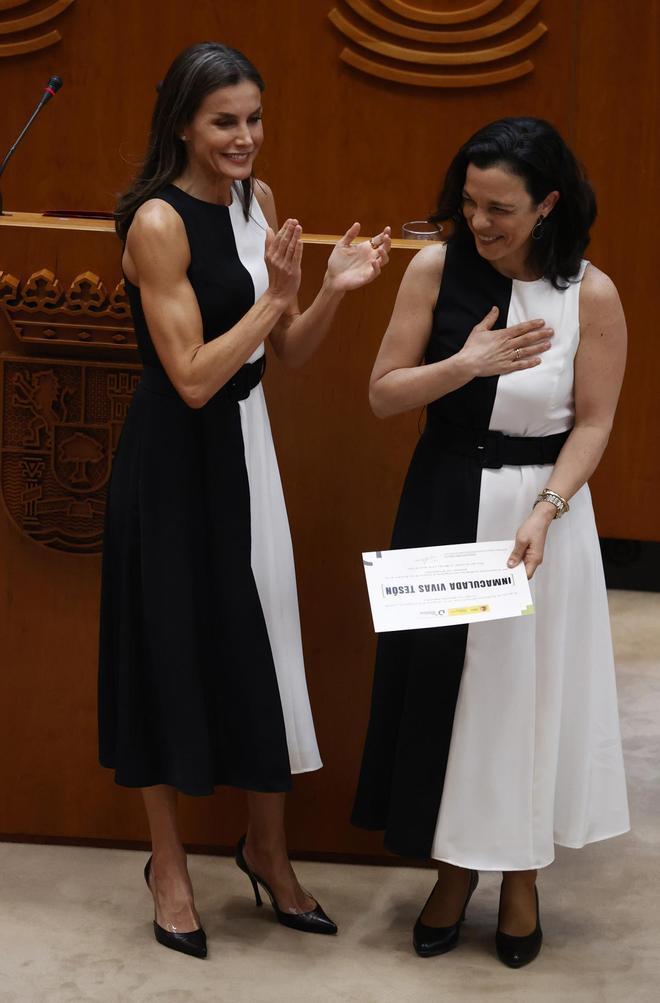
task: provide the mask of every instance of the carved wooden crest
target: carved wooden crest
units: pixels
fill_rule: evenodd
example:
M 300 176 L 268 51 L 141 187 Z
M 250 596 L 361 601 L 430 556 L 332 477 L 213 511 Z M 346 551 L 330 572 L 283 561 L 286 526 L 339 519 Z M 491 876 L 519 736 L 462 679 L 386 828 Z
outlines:
M 339 55 L 343 61 L 368 75 L 412 86 L 455 88 L 495 85 L 529 74 L 535 68 L 532 60 L 518 58 L 544 35 L 548 28 L 534 16 L 540 0 L 519 0 L 504 16 L 496 10 L 505 0 L 466 0 L 465 8 L 457 9 L 443 0 L 428 0 L 422 5 L 400 0 L 341 0 L 341 4 L 330 11 L 328 18 L 349 42 Z
M 52 0 L 43 7 L 35 10 L 31 4 L 27 12 L 14 9 L 26 7 L 30 0 L 0 0 L 0 57 L 9 57 L 34 52 L 51 46 L 59 42 L 62 36 L 56 28 L 44 31 L 43 27 L 48 25 L 72 4 L 75 0 Z
M 13 357 L 2 358 L 2 431 L 0 481 L 4 505 L 11 519 L 30 538 L 55 549 L 78 553 L 95 553 L 101 550 L 105 505 L 105 489 L 121 428 L 140 375 L 139 366 Z
M 77 348 L 82 344 L 112 348 L 135 348 L 135 338 L 131 315 L 123 280 L 109 293 L 99 277 L 90 270 L 78 275 L 68 287 L 64 286 L 51 270 L 45 268 L 33 273 L 24 283 L 8 272 L 0 272 L 0 306 L 18 338 L 26 343 L 41 343 L 48 342 Z

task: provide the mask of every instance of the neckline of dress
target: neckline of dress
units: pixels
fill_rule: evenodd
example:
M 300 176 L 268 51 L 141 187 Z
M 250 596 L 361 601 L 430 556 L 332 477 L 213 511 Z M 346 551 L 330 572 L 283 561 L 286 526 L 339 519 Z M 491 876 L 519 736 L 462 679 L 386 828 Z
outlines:
M 492 270 L 504 280 L 525 285 L 531 285 L 546 281 L 545 275 L 535 279 L 529 280 L 518 278 L 506 275 L 494 267 L 494 265 L 490 262 L 486 262 Z
M 233 186 L 231 192 L 232 200 L 229 204 L 209 202 L 192 195 L 173 183 L 170 183 L 169 187 L 173 188 L 188 198 L 203 205 L 225 210 L 229 210 L 234 204 L 235 200 L 235 196 L 233 190 Z
M 538 278 L 533 280 L 528 280 L 517 278 L 510 278 L 510 281 L 528 286 L 547 281 L 544 275 Z M 504 276 L 506 278 L 510 277 Z
M 523 284 L 528 286 L 547 281 L 546 276 L 541 276 L 537 279 L 529 280 L 508 276 L 500 271 L 489 261 L 479 253 L 474 239 L 471 234 L 471 247 L 474 254 L 478 260 L 487 266 L 490 271 L 495 273 L 500 278 L 505 281 Z

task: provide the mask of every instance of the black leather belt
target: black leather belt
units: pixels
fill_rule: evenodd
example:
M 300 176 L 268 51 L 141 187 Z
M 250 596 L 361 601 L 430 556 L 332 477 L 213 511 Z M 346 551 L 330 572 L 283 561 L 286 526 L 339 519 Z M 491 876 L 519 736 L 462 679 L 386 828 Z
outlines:
M 250 393 L 261 381 L 266 370 L 266 357 L 265 353 L 254 362 L 244 364 L 221 389 L 218 393 L 225 394 L 233 400 L 237 401 L 246 399 Z
M 246 399 L 250 393 L 260 382 L 266 369 L 266 358 L 265 354 L 254 362 L 244 364 L 211 399 L 220 398 L 226 398 L 233 401 L 238 401 Z M 141 386 L 148 391 L 160 395 L 171 397 L 180 397 L 164 370 L 150 366 L 144 366 L 141 379 Z
M 564 444 L 570 434 L 571 430 L 548 436 L 534 437 L 510 436 L 498 431 L 472 429 L 436 422 L 428 424 L 424 434 L 440 448 L 453 453 L 474 458 L 483 468 L 498 469 L 504 466 L 546 465 L 555 463 Z

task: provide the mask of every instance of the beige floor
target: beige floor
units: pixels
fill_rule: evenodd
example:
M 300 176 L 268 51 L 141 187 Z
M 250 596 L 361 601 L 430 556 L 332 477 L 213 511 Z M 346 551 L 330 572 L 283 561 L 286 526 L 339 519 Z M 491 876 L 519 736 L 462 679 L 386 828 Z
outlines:
M 337 939 L 303 936 L 277 926 L 269 910 L 256 910 L 248 897 L 249 885 L 229 860 L 193 857 L 191 868 L 211 945 L 209 960 L 201 962 L 166 951 L 152 940 L 148 924 L 150 903 L 139 875 L 146 855 L 133 852 L 0 844 L 0 1002 L 5 1003 L 129 1003 L 446 1003 L 487 1000 L 502 1003 L 657 1003 L 660 993 L 660 595 L 616 591 L 611 599 L 634 830 L 631 834 L 577 851 L 559 850 L 556 863 L 540 880 L 546 942 L 540 959 L 531 967 L 515 973 L 498 964 L 491 945 L 496 917 L 497 876 L 484 874 L 458 949 L 445 957 L 421 961 L 410 949 L 410 928 L 433 877 L 426 871 L 299 863 L 300 874 L 342 925 Z

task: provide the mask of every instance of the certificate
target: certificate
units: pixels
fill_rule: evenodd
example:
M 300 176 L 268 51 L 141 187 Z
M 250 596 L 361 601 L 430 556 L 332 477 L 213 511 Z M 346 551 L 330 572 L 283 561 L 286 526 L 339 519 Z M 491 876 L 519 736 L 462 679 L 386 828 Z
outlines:
M 514 545 L 514 540 L 372 552 L 362 554 L 375 632 L 415 629 L 470 623 L 529 615 L 534 613 L 529 584 L 523 562 L 512 569 L 507 567 L 507 561 Z

